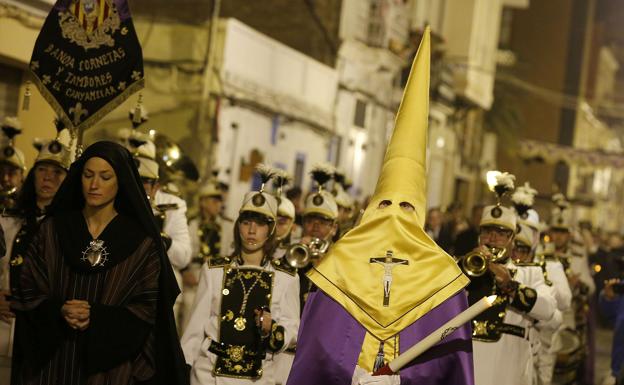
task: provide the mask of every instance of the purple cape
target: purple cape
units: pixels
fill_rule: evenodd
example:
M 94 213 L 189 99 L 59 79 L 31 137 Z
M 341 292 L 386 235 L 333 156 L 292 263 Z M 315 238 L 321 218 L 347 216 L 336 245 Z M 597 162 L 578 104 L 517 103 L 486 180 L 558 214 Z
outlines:
M 360 324 L 335 301 L 319 290 L 310 294 L 305 306 L 298 335 L 297 351 L 287 385 L 350 385 L 364 339 L 366 331 Z M 446 338 L 400 371 L 401 385 L 427 384 L 432 385 L 474 384 L 472 353 L 471 328 L 468 323 Z M 468 307 L 466 293 L 462 290 L 399 333 L 400 353 L 405 351 Z

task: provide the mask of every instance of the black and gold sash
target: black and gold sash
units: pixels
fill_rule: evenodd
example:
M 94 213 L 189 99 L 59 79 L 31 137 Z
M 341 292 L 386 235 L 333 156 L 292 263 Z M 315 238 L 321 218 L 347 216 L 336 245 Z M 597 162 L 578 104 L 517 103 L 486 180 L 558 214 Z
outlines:
M 225 267 L 222 288 L 221 313 L 219 335 L 219 341 L 211 351 L 217 355 L 217 359 L 214 370 L 216 376 L 255 379 L 262 377 L 262 361 L 265 357 L 265 342 L 258 327 L 256 326 L 254 310 L 270 306 L 272 293 L 274 273 L 258 269 Z M 242 306 L 246 299 L 246 305 Z

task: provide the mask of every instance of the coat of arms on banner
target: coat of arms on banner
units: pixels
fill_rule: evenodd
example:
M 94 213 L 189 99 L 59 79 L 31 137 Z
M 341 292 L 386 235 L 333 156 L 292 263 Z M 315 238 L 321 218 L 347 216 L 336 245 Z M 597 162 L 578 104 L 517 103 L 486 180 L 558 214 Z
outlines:
M 38 88 L 68 128 L 81 131 L 94 124 L 144 85 L 143 61 L 141 48 L 133 25 L 127 0 L 58 0 L 49 14 L 37 39 L 30 64 L 30 68 Z
M 115 42 L 111 34 L 120 28 L 121 23 L 117 12 L 110 0 L 75 0 L 70 5 L 67 12 L 59 13 L 62 32 L 64 37 L 81 46 L 86 49 L 93 48 L 97 48 L 102 45 L 114 46 Z

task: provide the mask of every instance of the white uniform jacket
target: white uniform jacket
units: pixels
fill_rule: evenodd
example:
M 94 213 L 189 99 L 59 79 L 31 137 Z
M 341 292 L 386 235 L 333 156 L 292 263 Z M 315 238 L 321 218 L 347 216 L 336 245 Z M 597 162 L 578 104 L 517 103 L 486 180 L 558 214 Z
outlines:
M 6 253 L 0 260 L 0 290 L 10 292 L 11 288 L 9 280 L 10 274 L 10 263 L 11 255 L 15 238 L 22 226 L 23 222 L 21 218 L 9 216 L 0 216 L 0 224 L 3 230 L 6 247 Z M 8 359 L 12 354 L 12 336 L 14 324 L 14 320 L 10 324 L 0 321 L 0 357 Z
M 161 191 L 157 191 L 154 200 L 154 205 L 169 204 L 177 204 L 177 209 L 166 211 L 166 217 L 163 228 L 163 232 L 171 238 L 172 242 L 171 246 L 167 252 L 170 261 L 173 267 L 177 270 L 185 268 L 191 261 L 191 243 L 186 215 L 187 207 L 186 202 L 177 196 Z
M 187 364 L 192 365 L 191 376 L 191 384 L 195 385 L 257 384 L 275 384 L 275 370 L 272 354 L 268 353 L 262 365 L 263 374 L 259 379 L 255 380 L 216 376 L 212 373 L 216 362 L 216 355 L 208 350 L 212 340 L 218 341 L 221 316 L 221 306 L 224 271 L 225 267 L 218 267 L 210 268 L 203 264 L 196 299 L 191 316 L 181 339 L 181 343 Z M 275 269 L 272 264 L 268 264 L 259 269 L 275 272 L 273 284 L 270 309 L 272 318 L 276 323 L 284 328 L 284 344 L 282 350 L 296 343 L 299 324 L 299 280 L 296 274 L 292 275 Z M 238 266 L 233 262 L 232 267 Z
M 473 358 L 475 373 L 475 385 L 508 385 L 531 384 L 534 376 L 533 361 L 531 346 L 529 341 L 530 331 L 535 320 L 549 321 L 553 316 L 556 308 L 556 304 L 549 287 L 545 283 L 543 273 L 540 267 L 517 267 L 511 263 L 506 266 L 511 270 L 517 270 L 513 279 L 522 285 L 535 289 L 537 296 L 534 306 L 527 312 L 522 312 L 510 306 L 506 310 L 503 323 L 524 328 L 524 337 L 503 333 L 497 342 L 485 342 L 473 340 Z
M 557 304 L 557 309 L 560 311 L 564 311 L 571 307 L 572 294 L 563 266 L 558 260 L 546 260 L 546 271 L 548 275 L 548 279 L 552 282 L 552 286 Z

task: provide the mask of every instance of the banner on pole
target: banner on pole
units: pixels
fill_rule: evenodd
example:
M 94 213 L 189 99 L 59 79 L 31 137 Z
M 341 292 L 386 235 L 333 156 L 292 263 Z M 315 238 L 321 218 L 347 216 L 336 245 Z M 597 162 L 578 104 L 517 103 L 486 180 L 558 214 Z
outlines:
M 68 128 L 80 133 L 94 124 L 144 86 L 144 77 L 142 51 L 132 21 L 127 0 L 58 0 L 47 17 L 35 45 L 30 64 L 35 83 L 42 94 Z

